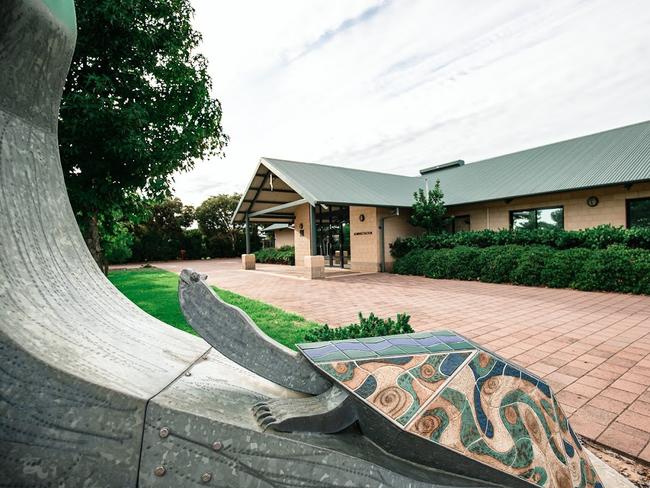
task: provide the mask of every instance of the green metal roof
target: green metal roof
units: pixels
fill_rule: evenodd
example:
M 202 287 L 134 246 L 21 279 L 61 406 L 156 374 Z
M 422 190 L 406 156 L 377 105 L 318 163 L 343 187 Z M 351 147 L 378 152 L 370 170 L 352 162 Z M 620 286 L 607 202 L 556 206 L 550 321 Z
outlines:
M 453 205 L 580 189 L 650 180 L 650 121 L 640 123 L 599 133 L 547 145 L 427 174 L 430 180 L 440 179 L 446 204 Z
M 422 183 L 418 177 L 412 177 L 326 165 L 295 162 L 268 158 L 262 158 L 262 162 L 305 199 L 312 203 L 339 203 L 347 205 L 400 206 L 410 206 L 413 200 L 412 193 L 418 189 Z
M 252 201 L 258 197 L 251 196 L 254 181 L 263 187 L 266 183 L 265 195 L 272 195 L 268 182 L 264 183 L 263 172 L 272 173 L 295 192 L 287 201 L 303 199 L 310 203 L 396 207 L 410 207 L 413 201 L 413 193 L 426 185 L 426 178 L 432 184 L 439 178 L 447 205 L 455 205 L 628 183 L 650 180 L 650 121 L 640 123 L 467 164 L 457 162 L 437 166 L 424 171 L 423 176 L 405 176 L 326 165 L 262 158 L 254 176 L 238 207 L 234 220 L 242 221 L 245 213 L 258 210 Z

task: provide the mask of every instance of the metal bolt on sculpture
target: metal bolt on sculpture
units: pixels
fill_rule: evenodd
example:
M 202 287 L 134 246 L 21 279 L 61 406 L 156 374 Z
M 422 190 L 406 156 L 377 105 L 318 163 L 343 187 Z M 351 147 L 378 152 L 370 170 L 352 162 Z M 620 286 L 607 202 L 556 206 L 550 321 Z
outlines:
M 295 353 L 264 335 L 243 311 L 222 302 L 196 272 L 182 272 L 178 292 L 185 316 L 203 340 L 172 328 L 145 314 L 113 288 L 98 270 L 83 241 L 68 202 L 58 155 L 57 120 L 60 98 L 76 40 L 73 0 L 3 0 L 0 4 L 0 334 L 0 483 L 13 486 L 104 487 L 185 487 L 207 482 L 220 487 L 490 487 L 601 488 L 601 481 L 548 386 L 533 375 L 450 331 L 304 345 Z

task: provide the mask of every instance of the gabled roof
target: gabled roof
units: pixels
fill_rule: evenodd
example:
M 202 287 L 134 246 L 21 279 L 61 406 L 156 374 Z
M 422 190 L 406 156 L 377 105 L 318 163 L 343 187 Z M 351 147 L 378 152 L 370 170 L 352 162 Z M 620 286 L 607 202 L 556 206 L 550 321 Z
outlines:
M 411 205 L 413 199 L 412 195 L 422 183 L 420 178 L 317 164 L 305 163 L 267 158 L 262 158 L 252 179 L 242 197 L 233 218 L 237 222 L 244 221 L 246 213 L 252 214 L 272 208 L 278 211 L 265 215 L 257 215 L 250 219 L 255 222 L 292 222 L 290 206 L 300 203 L 323 204 L 358 205 L 397 207 L 406 207 Z
M 442 165 L 432 168 L 422 176 L 405 176 L 326 165 L 262 158 L 233 219 L 242 222 L 246 214 L 278 206 L 278 214 L 254 217 L 257 222 L 292 221 L 290 207 L 302 203 L 402 207 L 411 207 L 414 192 L 425 187 L 427 178 L 431 185 L 439 178 L 447 206 L 456 205 L 620 184 L 650 181 L 650 121 L 648 121 L 467 164 Z
M 334 166 L 317 164 L 311 164 L 267 158 L 261 160 L 304 198 L 313 204 L 318 203 L 339 203 L 347 205 L 400 206 L 410 206 L 412 202 L 412 194 L 421 185 L 420 178 Z

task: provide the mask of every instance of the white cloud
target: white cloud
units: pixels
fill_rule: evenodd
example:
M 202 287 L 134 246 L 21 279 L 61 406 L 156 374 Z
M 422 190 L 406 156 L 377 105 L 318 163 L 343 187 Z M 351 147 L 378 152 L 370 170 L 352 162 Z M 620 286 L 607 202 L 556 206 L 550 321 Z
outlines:
M 199 163 L 194 171 L 176 176 L 176 194 L 187 203 L 197 204 L 211 194 L 243 190 L 261 156 L 327 163 L 415 175 L 420 167 L 460 158 L 470 161 L 636 122 L 650 118 L 650 6 L 646 0 L 558 0 L 554 1 L 494 0 L 485 3 L 474 0 L 314 1 L 256 1 L 194 0 L 197 28 L 205 36 L 201 50 L 209 60 L 216 95 L 223 103 L 225 131 L 232 137 L 224 159 Z

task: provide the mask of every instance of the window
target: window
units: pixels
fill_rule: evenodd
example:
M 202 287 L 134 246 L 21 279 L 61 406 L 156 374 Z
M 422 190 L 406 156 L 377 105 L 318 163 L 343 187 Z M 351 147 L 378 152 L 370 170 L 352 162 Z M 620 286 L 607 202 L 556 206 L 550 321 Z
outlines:
M 454 217 L 452 221 L 452 232 L 455 233 L 460 232 L 469 231 L 471 227 L 470 222 L 470 215 L 459 215 Z
M 551 208 L 542 208 L 510 211 L 510 225 L 511 229 L 538 229 L 551 228 L 564 229 L 564 211 L 563 207 L 555 207 Z
M 627 214 L 627 227 L 650 227 L 650 198 L 640 198 L 638 199 L 634 199 L 626 200 Z

